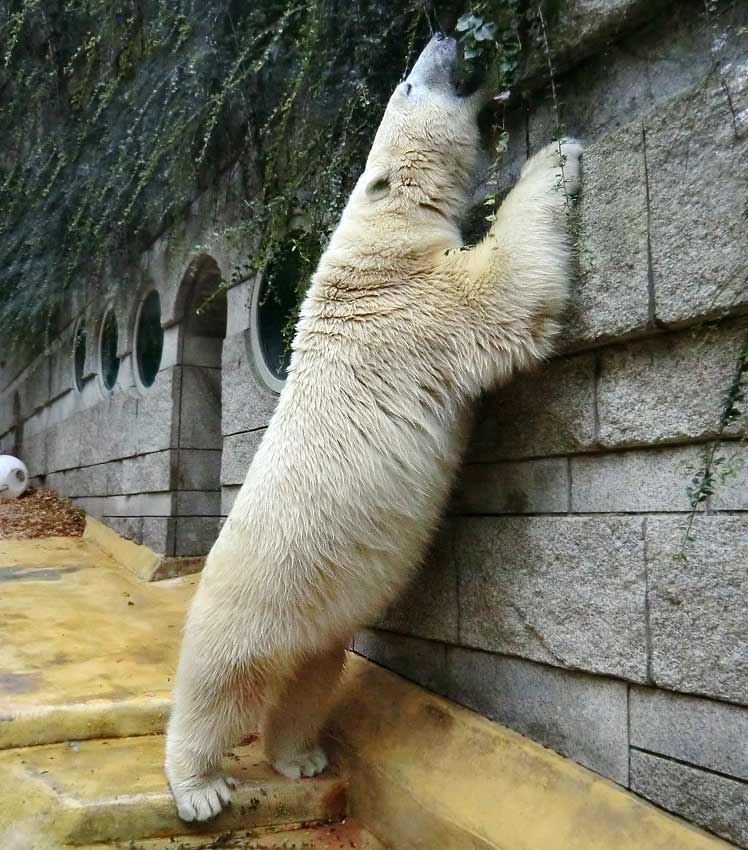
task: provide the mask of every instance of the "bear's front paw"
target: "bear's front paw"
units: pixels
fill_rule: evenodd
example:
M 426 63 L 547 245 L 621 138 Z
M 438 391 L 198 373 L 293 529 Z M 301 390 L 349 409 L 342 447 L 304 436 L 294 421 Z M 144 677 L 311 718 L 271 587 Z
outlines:
M 566 193 L 572 196 L 578 193 L 580 185 L 580 161 L 583 150 L 581 145 L 573 139 L 561 139 L 556 147 L 555 164 L 560 170 L 560 179 L 565 187 Z
M 302 777 L 313 777 L 324 771 L 328 764 L 328 759 L 323 749 L 319 746 L 315 746 L 305 751 L 287 756 L 276 758 L 272 763 L 273 768 L 279 773 L 291 779 L 298 779 Z
M 179 817 L 186 822 L 205 821 L 217 816 L 231 802 L 231 790 L 237 786 L 233 778 L 216 773 L 203 776 L 194 776 L 182 781 L 170 785 L 171 791 L 176 803 Z

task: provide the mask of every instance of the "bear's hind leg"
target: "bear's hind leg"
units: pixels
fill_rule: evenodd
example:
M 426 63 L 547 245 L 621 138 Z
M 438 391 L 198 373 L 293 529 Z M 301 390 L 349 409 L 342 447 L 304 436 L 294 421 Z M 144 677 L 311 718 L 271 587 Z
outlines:
M 281 686 L 267 712 L 263 727 L 263 738 L 268 759 L 276 771 L 292 779 L 317 775 L 323 771 L 328 763 L 327 756 L 319 744 L 319 735 L 332 703 L 336 687 L 345 659 L 345 649 L 341 646 L 332 650 L 304 659 Z
M 179 670 L 174 696 L 174 703 L 167 732 L 165 769 L 170 789 L 174 797 L 180 818 L 186 821 L 204 821 L 216 816 L 229 804 L 234 781 L 221 770 L 224 753 L 234 745 L 254 719 L 248 694 L 252 677 L 225 670 L 205 669 L 199 663 L 188 671 Z

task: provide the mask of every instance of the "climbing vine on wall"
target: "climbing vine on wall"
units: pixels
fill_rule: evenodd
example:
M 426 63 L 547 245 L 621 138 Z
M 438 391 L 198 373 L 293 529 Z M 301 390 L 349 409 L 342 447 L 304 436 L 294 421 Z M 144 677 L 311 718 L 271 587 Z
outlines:
M 10 0 L 0 6 L 0 332 L 9 348 L 40 334 L 54 335 L 60 309 L 77 290 L 93 295 L 128 286 L 130 262 L 187 210 L 197 195 L 236 163 L 242 163 L 244 210 L 227 235 L 248 244 L 246 262 L 234 272 L 238 278 L 264 268 L 272 284 L 275 264 L 287 250 L 298 252 L 303 273 L 310 273 L 362 164 L 388 95 L 434 27 L 468 21 L 459 31 L 469 64 L 489 48 L 499 81 L 509 84 L 516 68 L 530 5 L 518 0 L 496 0 L 474 4 L 444 0 L 437 5 L 423 0 L 266 0 L 254 4 L 220 0 Z

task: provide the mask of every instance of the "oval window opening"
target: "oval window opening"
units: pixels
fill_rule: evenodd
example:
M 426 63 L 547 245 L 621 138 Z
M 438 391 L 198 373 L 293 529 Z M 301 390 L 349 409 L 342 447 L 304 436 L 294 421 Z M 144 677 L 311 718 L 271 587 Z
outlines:
M 161 323 L 160 297 L 157 291 L 152 291 L 142 303 L 139 313 L 136 331 L 136 356 L 138 376 L 144 387 L 152 386 L 160 368 L 163 349 L 164 334 Z
M 73 353 L 74 377 L 76 389 L 80 392 L 83 388 L 84 382 L 84 374 L 86 353 L 87 333 L 84 325 L 81 321 L 76 329 L 74 337 L 74 349 Z
M 289 244 L 270 263 L 263 277 L 255 303 L 255 333 L 262 362 L 260 371 L 269 373 L 264 376 L 270 387 L 278 392 L 286 378 L 291 356 L 291 344 L 299 300 L 299 283 L 304 270 L 300 253 Z
M 111 391 L 116 383 L 119 370 L 120 362 L 117 356 L 118 332 L 116 319 L 113 311 L 109 311 L 106 316 L 103 325 L 101 334 L 100 349 L 101 379 L 106 390 Z

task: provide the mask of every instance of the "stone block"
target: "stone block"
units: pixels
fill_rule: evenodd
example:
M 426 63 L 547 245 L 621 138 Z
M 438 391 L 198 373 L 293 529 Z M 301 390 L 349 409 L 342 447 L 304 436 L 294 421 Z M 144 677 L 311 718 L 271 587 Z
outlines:
M 113 495 L 86 497 L 76 499 L 77 504 L 85 511 L 97 517 L 113 517 L 156 516 L 170 517 L 173 512 L 173 495 L 169 493 L 149 493 L 145 494 L 125 495 Z
M 260 380 L 250 359 L 249 348 L 245 332 L 226 338 L 223 349 L 223 375 L 222 386 L 223 420 L 222 429 L 224 435 L 261 428 L 266 426 L 277 404 L 278 396 L 265 387 Z
M 515 462 L 465 465 L 458 482 L 454 505 L 455 512 L 462 514 L 497 514 L 548 513 L 565 512 L 569 510 L 569 488 L 568 463 L 566 459 L 556 458 Z
M 600 371 L 598 385 L 599 439 L 604 446 L 631 446 L 709 437 L 717 433 L 725 395 L 733 377 L 740 347 L 745 337 L 744 328 L 734 322 L 673 334 L 665 334 L 646 340 L 606 349 L 600 353 Z M 728 429 L 733 434 L 746 425 L 744 417 Z
M 56 471 L 78 467 L 82 462 L 84 448 L 80 431 L 76 427 L 76 417 L 72 417 L 64 422 L 48 428 L 43 434 L 48 446 L 46 471 Z
M 563 335 L 564 342 L 573 345 L 611 339 L 645 329 L 650 319 L 648 269 L 647 207 L 645 169 L 641 128 L 636 123 L 604 137 L 585 149 L 583 164 L 583 186 L 576 215 L 578 272 L 573 283 L 568 318 Z
M 735 444 L 723 444 L 716 455 L 725 459 L 719 466 L 720 473 L 718 477 L 715 491 L 709 500 L 709 505 L 712 510 L 723 511 L 748 511 L 748 450 L 742 441 Z
M 46 434 L 42 433 L 34 435 L 28 437 L 24 435 L 20 453 L 20 459 L 24 461 L 31 477 L 48 473 L 47 458 L 47 447 Z
M 144 517 L 121 517 L 107 516 L 105 520 L 107 526 L 111 528 L 123 537 L 136 543 L 141 544 L 143 540 L 142 532 Z
M 9 430 L 15 426 L 17 417 L 14 402 L 14 394 L 7 391 L 4 395 L 0 396 L 0 435 L 4 435 Z
M 703 449 L 699 445 L 593 455 L 582 455 L 571 458 L 571 511 L 576 512 L 617 512 L 686 511 L 690 509 L 687 488 L 703 456 Z
M 179 557 L 193 557 L 207 554 L 215 541 L 219 530 L 219 517 L 178 517 L 175 521 L 175 547 L 174 556 Z
M 168 555 L 172 554 L 174 549 L 175 524 L 176 520 L 172 518 L 162 517 L 142 517 L 142 544 L 161 554 Z
M 43 355 L 36 358 L 23 374 L 18 386 L 21 419 L 26 419 L 47 404 L 50 399 L 50 361 L 48 356 Z
M 459 580 L 460 644 L 499 653 L 514 655 L 555 665 L 611 675 L 640 682 L 646 680 L 647 660 L 645 621 L 645 566 L 641 517 L 598 516 L 465 518 L 459 521 L 453 545 Z
M 203 337 L 186 334 L 184 342 L 182 357 L 182 364 L 201 367 L 221 368 L 223 339 L 211 337 Z
M 253 287 L 255 283 L 255 279 L 244 281 L 228 288 L 226 292 L 227 302 L 227 327 L 226 336 L 232 336 L 242 333 L 249 328 L 250 320 L 250 307 Z
M 221 515 L 221 491 L 177 491 L 176 496 L 176 516 L 206 516 L 215 517 Z
M 233 434 L 224 438 L 223 445 L 223 452 L 221 460 L 221 483 L 225 485 L 241 485 L 244 481 L 249 467 L 263 437 L 266 429 L 262 428 L 254 431 Z
M 708 74 L 697 86 L 651 114 L 646 121 L 646 146 L 650 194 L 652 265 L 657 318 L 666 323 L 679 323 L 748 305 L 748 185 L 735 177 L 744 170 L 748 155 L 748 37 L 743 35 L 744 52 L 741 61 L 724 65 L 718 72 Z
M 141 437 L 154 435 L 160 430 L 162 435 L 161 440 L 168 439 L 170 431 L 168 418 L 157 422 L 152 419 L 163 414 L 159 405 L 156 410 L 149 406 L 150 398 L 146 403 L 145 408 L 136 396 L 124 393 L 119 393 L 101 406 L 98 412 L 98 420 L 101 428 L 100 437 L 103 443 L 104 453 L 103 460 L 118 459 L 134 455 L 142 451 L 146 452 L 167 447 L 170 443 L 151 445 L 145 439 L 143 449 L 139 447 Z M 110 430 L 109 421 L 116 421 L 120 427 Z M 146 422 L 146 417 L 152 420 Z
M 424 687 L 441 694 L 448 694 L 448 680 L 446 668 L 446 647 L 443 643 L 375 630 L 367 630 L 357 634 L 354 639 L 354 651 L 368 658 L 378 664 Z
M 232 508 L 240 489 L 240 485 L 233 485 L 229 486 L 223 486 L 221 492 L 221 515 L 227 517 Z
M 52 400 L 73 389 L 74 385 L 73 343 L 71 334 L 66 336 L 50 355 L 50 374 L 49 397 Z
M 115 460 L 93 467 L 98 487 L 98 495 L 121 495 L 125 492 L 123 488 L 123 462 L 119 460 Z
M 68 470 L 61 474 L 64 476 L 61 486 L 65 489 L 57 491 L 68 497 L 74 497 L 94 495 L 86 489 L 87 480 L 85 474 L 89 468 L 83 467 Z
M 123 459 L 121 470 L 121 493 L 158 492 L 171 490 L 171 469 L 172 459 L 177 453 L 172 450 L 165 450 Z
M 458 637 L 458 611 L 457 586 L 453 548 L 453 524 L 447 521 L 435 540 L 421 568 L 410 585 L 376 625 L 378 628 L 437 641 L 457 643 Z
M 220 488 L 220 475 L 222 454 L 220 450 L 212 450 L 186 449 L 182 448 L 174 457 L 174 461 L 177 465 L 176 476 L 176 488 L 182 490 L 213 490 Z
M 489 461 L 571 453 L 595 446 L 595 403 L 594 392 L 595 360 L 593 354 L 583 354 L 554 361 L 535 372 L 519 376 L 508 385 L 490 396 L 480 412 L 468 456 L 470 461 Z
M 0 453 L 5 454 L 9 454 L 17 456 L 17 448 L 16 433 L 15 429 L 13 429 L 0 436 Z
M 653 680 L 658 685 L 674 690 L 712 696 L 748 705 L 748 569 L 748 516 L 696 516 L 692 529 L 693 541 L 684 543 L 686 518 L 652 517 L 647 519 L 645 530 Z
M 630 740 L 632 746 L 748 781 L 748 709 L 722 702 L 683 695 L 657 689 L 634 686 L 630 692 Z
M 443 692 L 450 698 L 523 734 L 591 769 L 623 785 L 628 785 L 627 686 L 625 682 L 563 670 L 516 658 L 511 658 L 458 647 L 447 647 L 448 690 Z
M 181 411 L 179 431 L 179 447 L 197 449 L 221 449 L 221 374 L 220 369 L 184 366 L 182 370 L 182 382 Z
M 659 806 L 692 822 L 742 847 L 748 847 L 748 784 L 632 749 L 630 768 L 630 785 L 632 790 Z
M 181 325 L 174 325 L 164 329 L 164 333 L 162 353 L 160 365 L 160 370 L 171 368 L 180 365 L 180 335 L 182 331 Z
M 154 383 L 143 396 L 128 398 L 123 411 L 124 420 L 117 423 L 118 433 L 123 433 L 123 429 L 127 428 L 132 436 L 131 443 L 131 451 L 124 452 L 123 456 L 159 451 L 176 445 L 179 418 L 176 414 L 181 388 L 181 369 L 162 369 L 158 374 Z
M 641 117 L 650 112 L 660 103 L 680 94 L 708 74 L 714 60 L 704 49 L 704 21 L 700 14 L 684 15 L 678 4 L 672 4 L 666 15 L 650 22 L 650 26 L 627 35 L 619 41 L 606 43 L 604 51 L 596 53 L 558 80 L 561 93 L 558 118 L 554 113 L 552 98 L 546 88 L 546 97 L 540 102 L 534 99 L 529 124 L 529 141 L 533 150 L 552 139 L 560 124 L 564 133 L 587 141 L 599 139 L 604 133 L 613 133 L 622 126 L 636 122 L 641 135 Z M 552 42 L 555 37 L 555 25 L 550 35 Z
M 621 38 L 666 5 L 668 0 L 563 0 L 546 9 L 549 48 L 556 73 L 575 64 L 601 47 Z M 522 70 L 522 76 L 532 79 L 548 80 L 547 58 L 541 46 L 537 43 L 526 59 L 526 64 Z

